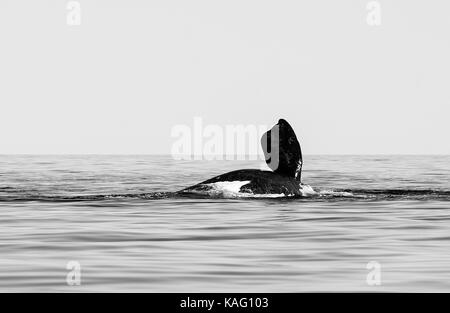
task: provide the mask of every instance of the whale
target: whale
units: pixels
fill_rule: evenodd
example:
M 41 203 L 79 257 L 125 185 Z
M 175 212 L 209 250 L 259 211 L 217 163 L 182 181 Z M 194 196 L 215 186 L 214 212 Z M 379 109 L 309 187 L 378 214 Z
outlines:
M 303 161 L 301 148 L 296 135 L 290 124 L 284 119 L 279 119 L 278 123 L 276 124 L 261 137 L 261 145 L 265 158 L 266 163 L 270 170 L 248 169 L 241 169 L 219 175 L 187 188 L 180 191 L 183 194 L 212 194 L 219 189 L 223 189 L 230 190 L 237 194 L 256 195 L 272 195 L 295 196 L 302 196 L 304 192 L 301 176 Z

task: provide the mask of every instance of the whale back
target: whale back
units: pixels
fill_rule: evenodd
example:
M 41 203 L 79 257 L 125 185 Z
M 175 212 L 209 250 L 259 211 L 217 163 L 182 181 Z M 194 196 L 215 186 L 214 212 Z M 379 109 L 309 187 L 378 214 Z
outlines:
M 301 171 L 303 162 L 301 148 L 294 131 L 288 122 L 284 119 L 280 119 L 277 124 L 264 134 L 261 139 L 262 150 L 263 150 L 267 164 L 271 170 L 278 174 L 285 176 L 294 178 L 301 183 Z

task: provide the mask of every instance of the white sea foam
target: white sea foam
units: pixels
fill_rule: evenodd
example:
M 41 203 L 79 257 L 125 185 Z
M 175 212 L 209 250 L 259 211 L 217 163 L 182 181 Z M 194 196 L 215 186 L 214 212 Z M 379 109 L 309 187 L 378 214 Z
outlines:
M 210 193 L 223 195 L 224 196 L 237 196 L 241 194 L 240 189 L 243 186 L 251 182 L 249 181 L 222 181 L 220 182 L 212 183 L 206 185 L 212 188 L 209 191 Z
M 320 190 L 318 193 L 319 195 L 324 196 L 330 196 L 347 197 L 354 197 L 354 194 L 350 192 L 341 191 L 327 190 Z
M 219 196 L 229 198 L 276 198 L 293 197 L 295 194 L 285 195 L 284 193 L 274 194 L 255 194 L 251 192 L 240 192 L 241 187 L 251 182 L 249 181 L 222 181 L 214 183 L 204 184 L 209 188 L 192 191 L 196 193 L 214 196 Z M 311 186 L 301 184 L 300 189 L 301 194 L 305 197 L 315 195 L 317 194 Z
M 300 187 L 300 190 L 302 194 L 302 196 L 306 197 L 315 195 L 318 193 L 309 185 L 302 184 Z
M 261 194 L 245 193 L 241 193 L 240 192 L 239 197 L 258 198 L 276 198 L 291 197 L 295 195 L 286 195 L 282 193 L 280 194 Z

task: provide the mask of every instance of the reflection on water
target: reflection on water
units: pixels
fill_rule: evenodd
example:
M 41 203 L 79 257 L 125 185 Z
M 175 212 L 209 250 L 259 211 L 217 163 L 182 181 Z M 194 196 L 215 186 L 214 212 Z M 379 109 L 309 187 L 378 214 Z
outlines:
M 201 161 L 175 161 L 163 156 L 0 156 L 0 291 L 88 291 L 211 292 L 355 291 L 450 291 L 450 201 L 449 191 L 450 157 L 336 156 L 311 156 L 306 158 L 304 181 L 318 190 L 327 191 L 346 190 L 352 197 L 331 197 L 303 199 L 202 199 L 171 197 L 116 196 L 175 191 L 229 170 L 261 167 L 251 162 Z M 67 286 L 68 261 L 78 261 L 81 266 L 81 286 Z M 371 260 L 381 264 L 381 286 L 368 286 L 366 279 L 370 271 L 366 267 Z

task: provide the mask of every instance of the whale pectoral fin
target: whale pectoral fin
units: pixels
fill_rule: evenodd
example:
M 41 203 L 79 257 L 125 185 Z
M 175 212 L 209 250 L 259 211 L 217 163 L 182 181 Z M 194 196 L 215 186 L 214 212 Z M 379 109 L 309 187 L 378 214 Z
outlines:
M 262 136 L 261 141 L 262 149 L 264 153 L 267 165 L 276 173 L 282 175 L 295 178 L 296 180 L 301 181 L 301 171 L 303 163 L 301 148 L 294 131 L 288 122 L 281 118 L 276 125 Z

